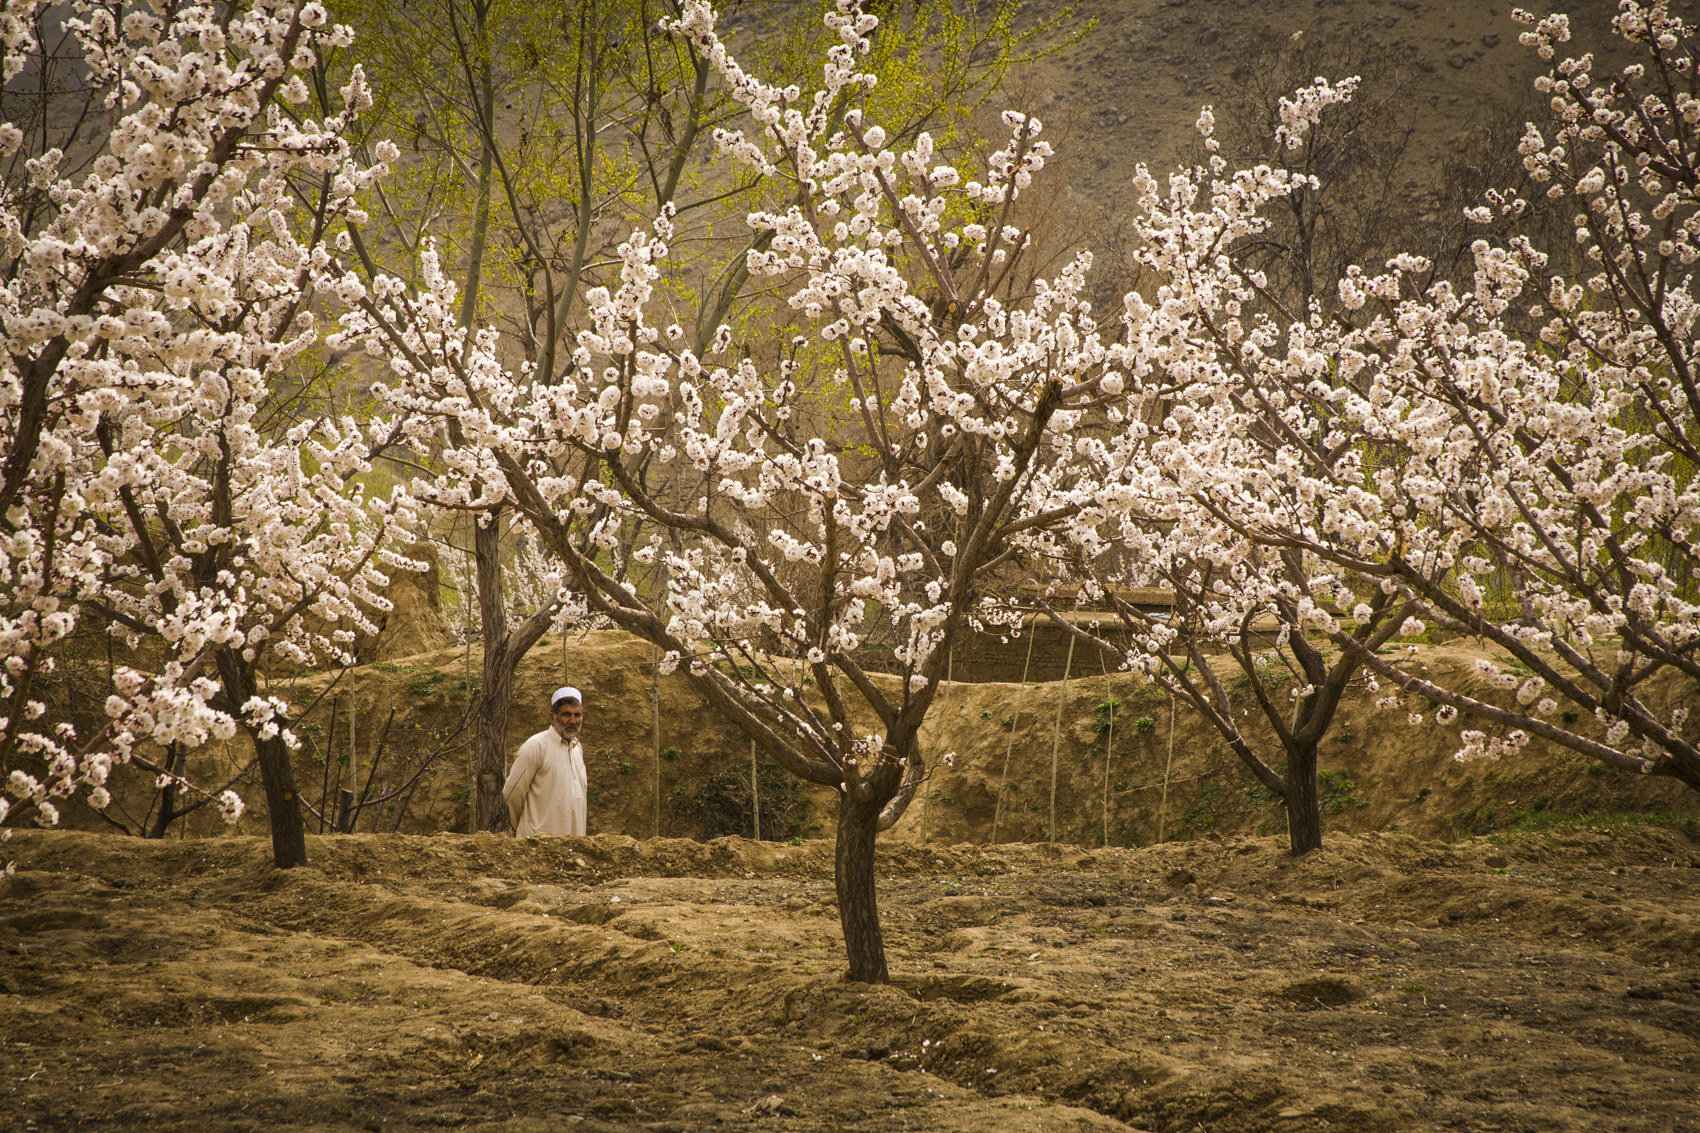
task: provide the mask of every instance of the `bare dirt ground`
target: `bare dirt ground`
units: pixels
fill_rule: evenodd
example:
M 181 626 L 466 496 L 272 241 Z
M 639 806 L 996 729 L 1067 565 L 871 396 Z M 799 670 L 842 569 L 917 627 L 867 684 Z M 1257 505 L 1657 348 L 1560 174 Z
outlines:
M 1296 862 L 1270 837 L 1141 848 L 886 846 L 879 869 L 894 986 L 846 984 L 826 845 L 634 840 L 613 835 L 518 843 L 483 834 L 310 839 L 313 867 L 279 873 L 258 838 L 149 842 L 72 832 L 23 832 L 8 846 L 20 872 L 0 885 L 0 1126 L 10 1129 L 315 1129 L 988 1130 L 1700 1130 L 1700 828 L 1627 827 L 1615 836 L 1571 830 L 1451 845 L 1380 833 L 1332 837 L 1324 850 Z

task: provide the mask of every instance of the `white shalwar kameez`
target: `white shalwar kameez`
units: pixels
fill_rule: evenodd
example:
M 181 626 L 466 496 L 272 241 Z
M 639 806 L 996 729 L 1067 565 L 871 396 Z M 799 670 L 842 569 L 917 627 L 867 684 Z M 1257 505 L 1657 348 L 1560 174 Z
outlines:
M 552 727 L 531 737 L 520 748 L 503 788 L 503 792 L 516 837 L 525 837 L 540 834 L 563 835 L 582 835 L 586 833 L 587 811 L 587 774 L 579 739 L 566 740 Z

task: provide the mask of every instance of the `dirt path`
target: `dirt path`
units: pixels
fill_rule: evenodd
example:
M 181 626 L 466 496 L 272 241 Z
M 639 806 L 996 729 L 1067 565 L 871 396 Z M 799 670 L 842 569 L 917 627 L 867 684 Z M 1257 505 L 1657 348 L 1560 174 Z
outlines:
M 897 846 L 881 853 L 882 902 L 896 986 L 846 985 L 825 847 L 591 838 L 520 844 L 482 836 L 315 839 L 312 869 L 275 873 L 254 838 L 152 844 L 76 833 L 22 833 L 10 844 L 21 871 L 0 889 L 1 1125 L 13 1129 L 501 1128 L 505 1129 L 1050 1130 L 1593 1129 L 1700 1130 L 1700 922 L 1695 903 L 1700 847 L 1678 831 L 1647 829 L 1450 846 L 1399 836 L 1336 837 L 1325 851 L 1294 863 L 1272 839 L 1185 843 L 1140 851 L 1021 846 L 982 849 Z

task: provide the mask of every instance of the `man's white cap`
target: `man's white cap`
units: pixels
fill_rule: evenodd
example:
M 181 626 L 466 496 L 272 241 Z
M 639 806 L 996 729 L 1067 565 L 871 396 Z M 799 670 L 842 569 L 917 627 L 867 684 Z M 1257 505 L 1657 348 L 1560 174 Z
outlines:
M 551 698 L 551 710 L 556 707 L 564 700 L 569 699 L 577 701 L 582 706 L 584 699 L 578 688 L 570 686 L 563 686 L 555 691 Z

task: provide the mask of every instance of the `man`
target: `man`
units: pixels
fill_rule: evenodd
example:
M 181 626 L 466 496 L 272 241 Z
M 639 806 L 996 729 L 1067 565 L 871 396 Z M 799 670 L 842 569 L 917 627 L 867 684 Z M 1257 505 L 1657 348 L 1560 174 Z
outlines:
M 521 746 L 502 790 L 516 838 L 540 834 L 579 835 L 586 834 L 587 776 L 579 737 L 583 720 L 582 697 L 578 689 L 569 686 L 558 689 L 551 698 L 551 727 L 531 737 Z

